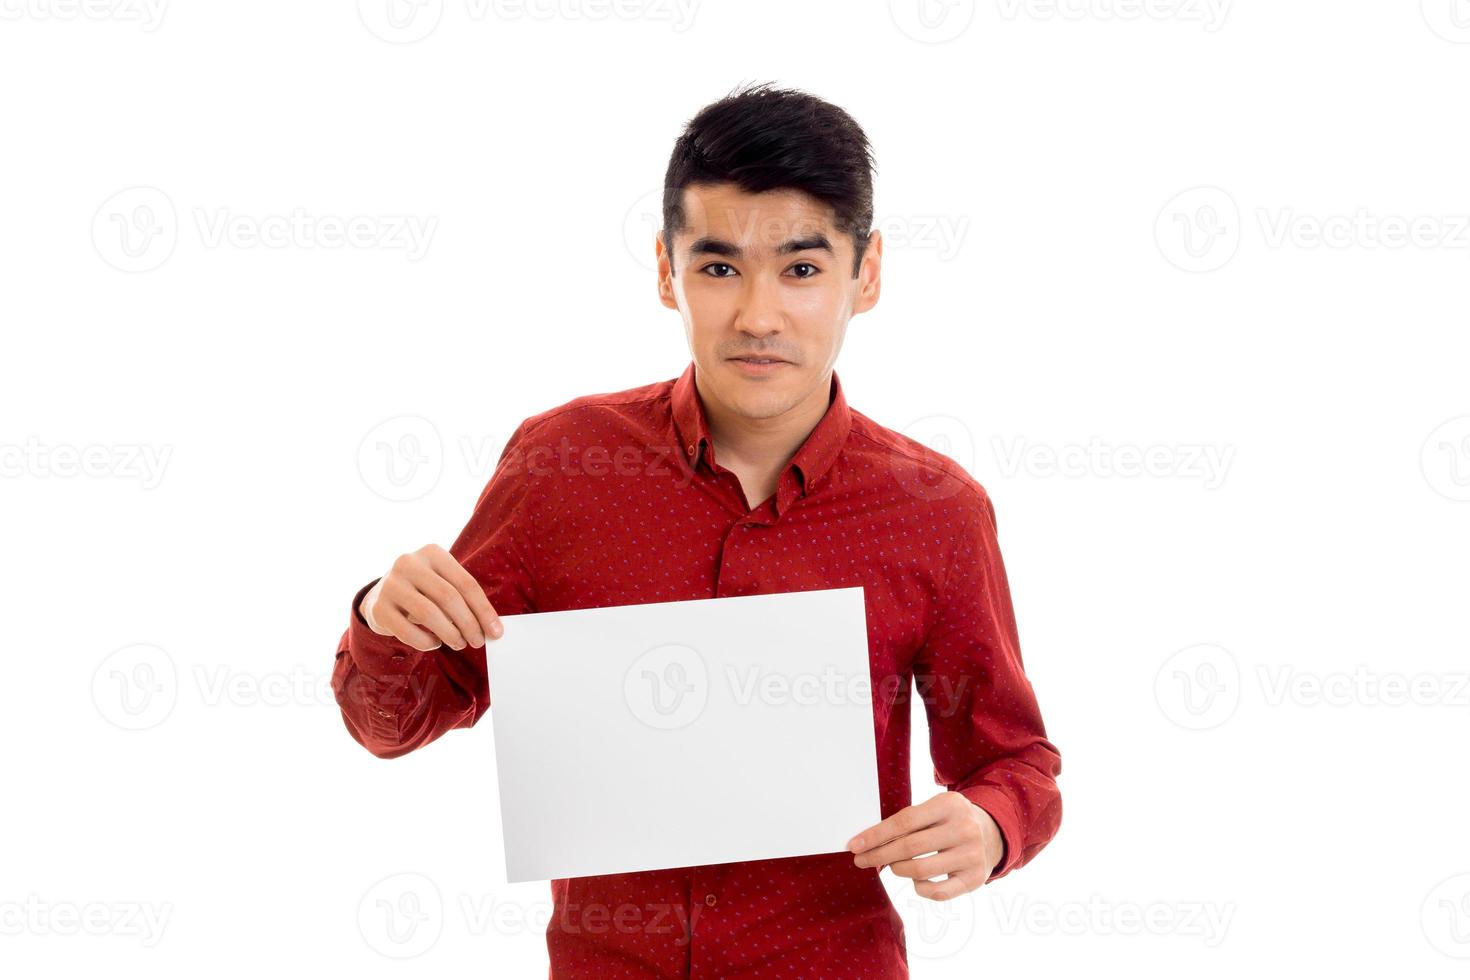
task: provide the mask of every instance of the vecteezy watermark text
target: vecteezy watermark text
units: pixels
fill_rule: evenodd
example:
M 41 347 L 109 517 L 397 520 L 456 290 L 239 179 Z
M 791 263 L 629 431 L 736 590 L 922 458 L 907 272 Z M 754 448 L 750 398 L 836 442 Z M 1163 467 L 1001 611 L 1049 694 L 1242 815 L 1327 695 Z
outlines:
M 342 250 L 401 252 L 410 261 L 418 261 L 427 254 L 438 226 L 438 216 L 406 214 L 339 214 L 315 211 L 299 206 L 283 212 L 247 212 L 228 207 L 195 207 L 189 211 L 197 244 L 207 250 Z M 182 235 L 178 212 L 170 196 L 155 186 L 134 186 L 115 193 L 100 205 L 93 217 L 91 233 L 96 252 L 111 266 L 125 272 L 148 272 L 161 266 L 173 255 Z
M 156 30 L 162 23 L 168 0 L 0 0 L 0 21 L 74 21 L 79 20 L 136 23 L 144 33 Z
M 171 445 L 155 446 L 131 443 L 74 445 L 70 444 L 46 444 L 33 436 L 19 444 L 0 444 L 0 478 L 71 478 L 76 477 L 138 480 L 143 489 L 152 490 L 160 484 L 173 449 Z
M 1094 436 L 1085 444 L 1032 444 L 1022 437 L 1007 440 L 997 437 L 991 443 L 1001 473 L 1009 478 L 1023 473 L 1032 477 L 1142 477 L 1198 479 L 1206 489 L 1217 489 L 1224 481 L 1236 450 L 1233 445 L 1189 444 L 1159 444 L 1143 446 L 1131 444 L 1109 444 Z

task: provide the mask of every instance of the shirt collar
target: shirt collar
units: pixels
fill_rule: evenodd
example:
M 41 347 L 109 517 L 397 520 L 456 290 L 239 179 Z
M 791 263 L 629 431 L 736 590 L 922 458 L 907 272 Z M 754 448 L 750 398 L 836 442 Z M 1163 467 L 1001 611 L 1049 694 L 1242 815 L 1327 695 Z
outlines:
M 790 462 L 800 475 L 803 493 L 807 492 L 830 468 L 847 439 L 852 424 L 851 413 L 836 371 L 831 374 L 828 409 Z M 691 467 L 696 469 L 712 443 L 706 414 L 695 383 L 695 364 L 692 360 L 672 388 L 672 415 L 682 454 Z

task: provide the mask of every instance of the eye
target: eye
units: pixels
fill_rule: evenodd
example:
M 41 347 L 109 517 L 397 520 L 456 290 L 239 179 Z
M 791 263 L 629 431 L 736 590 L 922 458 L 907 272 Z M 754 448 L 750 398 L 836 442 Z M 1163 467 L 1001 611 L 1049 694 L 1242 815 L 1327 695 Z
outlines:
M 732 266 L 726 263 L 720 263 L 711 263 L 703 267 L 700 271 L 711 274 L 715 278 L 729 278 L 729 275 L 717 274 L 710 273 L 714 269 L 722 269 L 729 270 L 733 274 L 734 270 Z
M 821 270 L 811 263 L 804 262 L 795 264 L 792 268 L 793 270 L 803 268 L 809 269 L 811 274 L 803 275 L 796 277 L 802 279 L 812 278 L 819 274 Z

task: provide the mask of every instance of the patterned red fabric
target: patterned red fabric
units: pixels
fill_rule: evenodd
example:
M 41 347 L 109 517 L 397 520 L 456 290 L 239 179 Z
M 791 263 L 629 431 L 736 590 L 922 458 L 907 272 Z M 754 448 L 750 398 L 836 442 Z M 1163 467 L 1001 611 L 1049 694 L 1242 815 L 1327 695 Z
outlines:
M 983 488 L 954 461 L 851 410 L 834 371 L 828 411 L 780 475 L 776 494 L 750 508 L 735 474 L 717 464 L 691 363 L 679 378 L 619 392 L 585 396 L 526 419 L 515 429 L 467 525 L 450 548 L 501 614 L 859 586 L 865 589 L 882 818 L 911 804 L 909 762 L 911 691 L 916 689 L 928 717 L 934 778 L 988 811 L 1002 831 L 1006 851 L 991 880 L 1026 864 L 1053 837 L 1060 823 L 1059 753 L 1047 736 L 1022 660 L 991 502 Z M 552 881 L 554 908 L 547 935 L 553 978 L 761 977 L 907 978 L 903 924 L 874 868 L 857 868 L 846 852 Z M 357 608 L 371 581 L 357 591 L 331 679 L 347 728 L 372 754 L 391 759 L 479 721 L 491 704 L 483 648 L 421 652 L 368 629 Z

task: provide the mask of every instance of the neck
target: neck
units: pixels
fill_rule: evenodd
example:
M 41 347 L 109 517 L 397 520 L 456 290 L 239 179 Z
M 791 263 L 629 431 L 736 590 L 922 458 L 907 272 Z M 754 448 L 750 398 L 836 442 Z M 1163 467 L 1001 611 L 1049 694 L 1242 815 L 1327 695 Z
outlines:
M 796 453 L 827 411 L 831 398 L 831 371 L 814 391 L 790 409 L 778 416 L 755 419 L 738 415 L 705 394 L 696 369 L 695 379 L 720 465 L 729 468 L 746 468 L 760 472 L 772 481 Z

